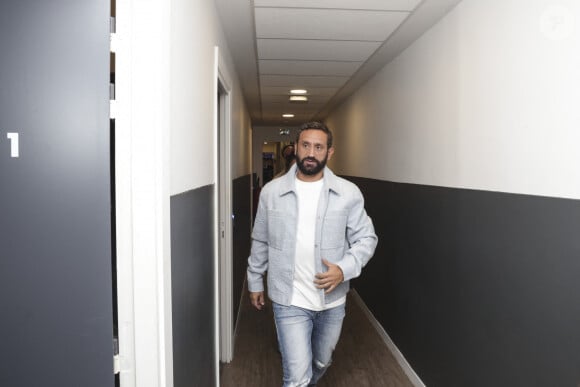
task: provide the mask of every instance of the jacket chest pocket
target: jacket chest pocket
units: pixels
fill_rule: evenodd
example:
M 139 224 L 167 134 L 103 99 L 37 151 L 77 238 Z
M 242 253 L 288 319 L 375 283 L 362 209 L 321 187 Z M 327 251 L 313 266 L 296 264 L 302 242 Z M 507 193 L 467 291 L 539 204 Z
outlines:
M 346 236 L 346 231 L 348 212 L 346 211 L 328 211 L 325 217 L 321 237 L 321 244 L 323 249 L 341 248 L 344 247 Z
M 269 247 L 277 249 L 283 249 L 285 245 L 285 241 L 289 239 L 290 236 L 289 233 L 290 232 L 289 225 L 292 221 L 288 214 L 282 211 L 270 210 L 268 212 L 268 227 Z

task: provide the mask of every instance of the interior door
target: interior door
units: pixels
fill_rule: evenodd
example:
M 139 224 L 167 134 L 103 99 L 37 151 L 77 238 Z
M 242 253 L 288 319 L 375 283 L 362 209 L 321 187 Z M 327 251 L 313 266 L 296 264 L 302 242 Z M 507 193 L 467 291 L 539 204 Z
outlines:
M 109 132 L 109 0 L 20 0 L 0 2 L 0 357 L 0 386 L 108 387 L 114 385 L 112 333 L 113 329 L 111 263 L 111 222 Z

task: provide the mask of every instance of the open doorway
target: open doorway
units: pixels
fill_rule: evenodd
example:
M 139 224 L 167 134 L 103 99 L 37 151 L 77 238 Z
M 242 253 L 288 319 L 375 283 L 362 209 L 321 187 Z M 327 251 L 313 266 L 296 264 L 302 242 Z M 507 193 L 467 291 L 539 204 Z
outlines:
M 265 142 L 262 146 L 262 168 L 263 184 L 266 184 L 274 178 L 283 175 L 293 163 L 294 159 L 294 143 L 291 141 L 287 141 L 283 142 L 280 141 L 276 142 Z
M 217 96 L 217 143 L 218 153 L 217 180 L 218 184 L 217 195 L 218 203 L 217 207 L 219 228 L 218 233 L 218 262 L 219 326 L 219 360 L 226 363 L 231 361 L 233 356 L 233 330 L 234 320 L 233 311 L 232 238 L 233 230 L 231 160 L 230 100 L 230 89 L 226 80 L 219 69 L 218 63 Z

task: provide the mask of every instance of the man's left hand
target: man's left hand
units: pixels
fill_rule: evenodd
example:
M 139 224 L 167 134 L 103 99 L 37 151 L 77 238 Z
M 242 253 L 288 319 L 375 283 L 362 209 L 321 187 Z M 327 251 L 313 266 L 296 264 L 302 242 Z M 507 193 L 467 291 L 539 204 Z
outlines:
M 343 282 L 344 276 L 341 268 L 337 265 L 330 262 L 323 258 L 322 261 L 328 268 L 328 271 L 321 273 L 315 275 L 316 279 L 314 282 L 318 289 L 325 289 L 325 294 L 332 292 L 339 284 Z

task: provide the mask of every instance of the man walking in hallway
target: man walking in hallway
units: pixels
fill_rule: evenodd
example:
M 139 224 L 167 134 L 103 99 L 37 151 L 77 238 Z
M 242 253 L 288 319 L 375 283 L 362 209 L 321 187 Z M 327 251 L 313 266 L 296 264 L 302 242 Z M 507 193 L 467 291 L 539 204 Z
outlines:
M 326 165 L 334 153 L 332 133 L 323 123 L 311 122 L 301 126 L 296 143 L 296 163 L 287 174 L 265 185 L 261 193 L 252 236 L 252 246 L 247 273 L 251 304 L 260 311 L 265 303 L 263 278 L 267 270 L 268 295 L 272 302 L 284 377 L 284 387 L 315 385 L 331 363 L 332 353 L 339 338 L 345 313 L 345 305 L 350 279 L 357 277 L 374 253 L 378 241 L 373 225 L 364 208 L 364 199 L 359 189 L 352 183 L 335 175 Z

